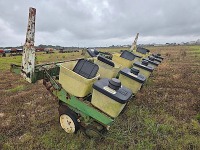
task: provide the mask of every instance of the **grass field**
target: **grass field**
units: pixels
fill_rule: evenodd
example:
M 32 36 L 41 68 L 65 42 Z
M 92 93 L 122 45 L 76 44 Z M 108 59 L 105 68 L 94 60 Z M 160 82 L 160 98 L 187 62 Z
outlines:
M 34 84 L 27 83 L 18 75 L 13 74 L 9 72 L 9 67 L 10 63 L 16 63 L 20 64 L 21 60 L 20 56 L 0 58 L 0 149 L 9 149 L 13 150 L 20 149 L 78 149 L 90 149 L 109 150 L 138 149 L 142 150 L 151 149 L 173 149 L 196 150 L 200 149 L 200 60 L 200 46 L 176 46 L 172 47 L 148 47 L 152 53 L 160 52 L 165 58 L 161 65 L 154 71 L 152 76 L 142 89 L 128 105 L 126 111 L 117 118 L 114 124 L 104 138 L 95 140 L 87 138 L 81 130 L 76 134 L 66 134 L 59 124 L 59 118 L 57 110 L 58 105 L 57 101 L 53 98 L 43 86 L 41 81 Z M 80 53 L 76 53 L 72 54 L 68 53 L 61 54 L 57 53 L 51 54 L 46 54 L 38 53 L 37 58 L 37 63 L 42 63 L 52 61 L 65 60 L 80 57 Z M 122 49 L 102 49 L 102 51 L 118 51 Z

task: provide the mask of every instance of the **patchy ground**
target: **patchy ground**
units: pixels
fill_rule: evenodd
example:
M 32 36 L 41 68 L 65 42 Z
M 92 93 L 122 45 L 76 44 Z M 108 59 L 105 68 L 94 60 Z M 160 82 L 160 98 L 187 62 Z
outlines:
M 20 63 L 20 56 L 12 58 L 0 58 L 0 66 L 1 70 L 0 75 L 0 149 L 89 149 L 176 149 L 200 149 L 200 71 L 200 47 L 187 47 L 176 46 L 172 47 L 148 47 L 153 52 L 160 52 L 165 58 L 162 64 L 156 70 L 143 88 L 129 104 L 127 108 L 123 114 L 117 118 L 115 124 L 111 127 L 110 131 L 106 134 L 104 139 L 98 140 L 88 139 L 81 131 L 74 135 L 66 134 L 59 124 L 59 117 L 57 111 L 58 103 L 46 90 L 43 86 L 41 80 L 35 84 L 28 83 L 19 76 L 9 72 L 9 62 L 15 62 Z M 39 56 L 38 61 L 43 62 L 50 60 L 55 60 L 68 59 L 68 54 L 57 55 L 55 53 L 45 57 Z M 69 58 L 79 57 L 75 55 Z

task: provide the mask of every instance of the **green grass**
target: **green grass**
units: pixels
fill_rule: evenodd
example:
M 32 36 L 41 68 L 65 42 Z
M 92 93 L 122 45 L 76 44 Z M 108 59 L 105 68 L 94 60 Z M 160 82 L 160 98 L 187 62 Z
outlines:
M 10 64 L 13 64 L 11 63 L 19 65 L 21 64 L 21 56 L 14 56 L 12 57 L 1 57 L 0 60 L 0 70 L 5 71 L 9 69 L 10 68 Z
M 36 60 L 37 64 L 49 62 L 63 61 L 69 59 L 73 59 L 79 57 L 77 58 L 83 57 L 79 54 L 81 54 L 81 52 L 71 53 L 61 53 L 57 52 L 48 54 L 44 54 L 43 52 L 38 52 L 40 53 L 36 53 Z
M 23 85 L 19 85 L 15 87 L 10 89 L 6 90 L 6 92 L 11 92 L 12 93 L 22 91 L 26 89 L 27 88 Z
M 37 52 L 36 55 L 36 64 L 39 64 L 43 63 L 50 62 L 62 61 L 70 59 L 78 58 L 83 57 L 79 54 L 81 54 L 81 52 L 71 53 L 59 53 L 56 51 L 55 53 L 47 54 L 46 54 L 43 52 Z M 14 64 L 21 65 L 21 62 L 22 56 L 8 56 L 6 57 L 0 57 L 0 70 L 5 71 L 9 69 L 10 68 L 10 64 Z

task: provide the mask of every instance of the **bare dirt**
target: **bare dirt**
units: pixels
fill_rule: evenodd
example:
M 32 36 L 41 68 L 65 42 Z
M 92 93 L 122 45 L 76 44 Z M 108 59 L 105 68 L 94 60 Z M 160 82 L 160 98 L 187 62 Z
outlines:
M 53 122 L 54 123 L 58 124 L 58 121 L 55 121 L 55 117 L 57 113 L 57 108 L 58 104 L 55 100 L 44 87 L 41 81 L 35 84 L 31 84 L 26 82 L 21 79 L 21 76 L 13 74 L 9 72 L 5 72 L 0 74 L 0 86 L 1 84 L 0 91 L 1 99 L 0 114 L 1 112 L 0 120 L 1 134 L 4 136 L 0 138 L 11 140 L 11 143 L 16 141 L 20 141 L 20 139 L 25 134 L 31 132 L 31 136 L 43 134 L 41 133 L 45 131 L 46 126 L 50 126 Z M 24 89 L 19 91 L 13 92 L 8 90 L 16 87 L 19 85 L 23 85 Z

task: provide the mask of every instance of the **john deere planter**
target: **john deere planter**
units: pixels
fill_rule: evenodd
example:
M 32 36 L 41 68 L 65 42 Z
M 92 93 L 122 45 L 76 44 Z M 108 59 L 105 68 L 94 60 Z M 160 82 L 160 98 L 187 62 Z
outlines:
M 35 50 L 34 46 L 35 24 L 35 17 L 36 11 L 34 8 L 30 8 L 28 26 L 26 40 L 25 44 L 23 48 L 22 64 L 21 66 L 13 64 L 11 66 L 11 71 L 15 73 L 20 74 L 30 83 L 34 83 L 39 80 L 43 79 L 43 84 L 46 88 L 59 102 L 59 118 L 61 126 L 67 133 L 76 133 L 80 128 L 84 129 L 87 136 L 94 137 L 101 136 L 105 131 L 109 130 L 114 121 L 115 118 L 118 117 L 131 98 L 137 93 L 153 71 L 155 64 L 159 64 L 163 59 L 160 55 L 153 55 L 154 61 L 152 57 L 147 58 L 141 62 L 141 59 L 149 56 L 149 50 L 143 49 L 145 53 L 140 49 L 136 53 L 125 50 L 121 54 L 117 53 L 113 54 L 112 60 L 105 58 L 106 55 L 111 57 L 110 53 L 101 53 L 96 50 L 89 49 L 82 52 L 87 53 L 87 57 L 60 62 L 55 62 L 37 65 L 35 65 Z M 135 45 L 135 40 L 132 46 L 132 49 Z M 119 79 L 115 78 L 119 76 Z

